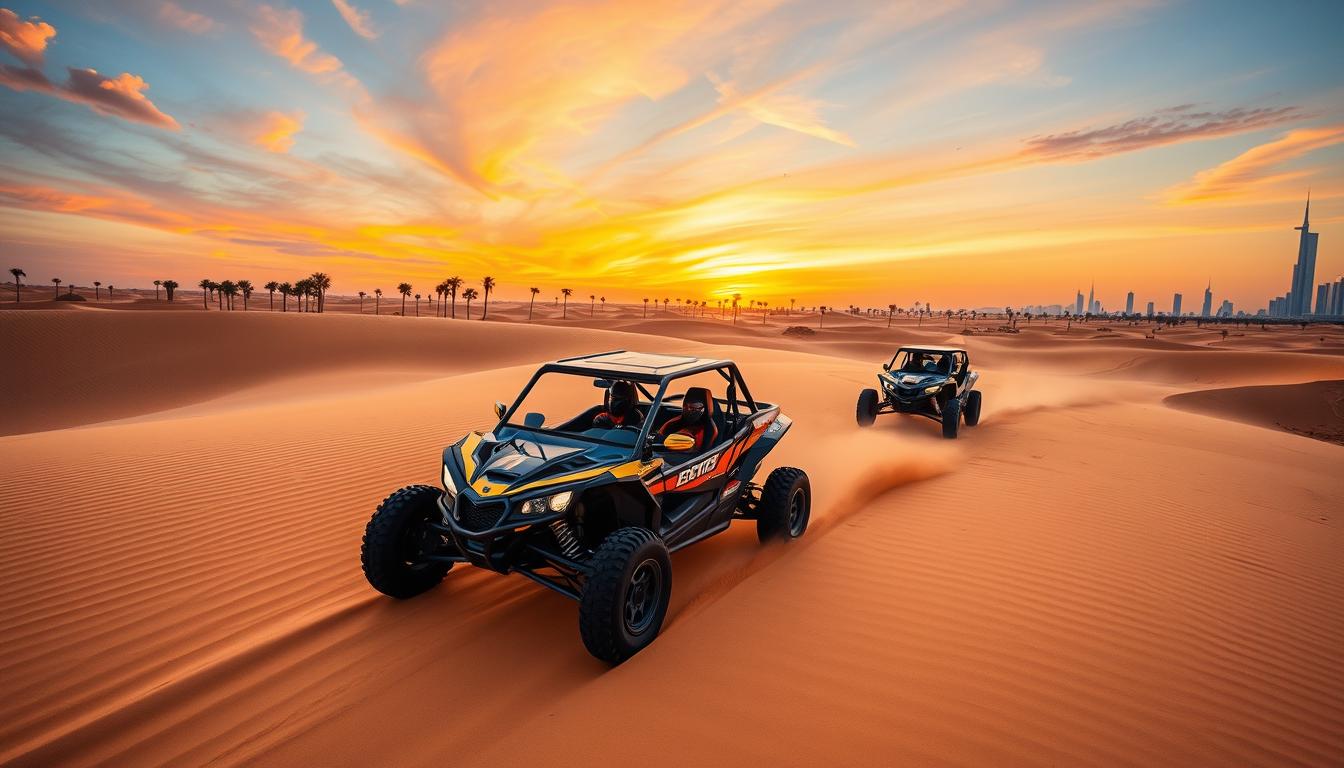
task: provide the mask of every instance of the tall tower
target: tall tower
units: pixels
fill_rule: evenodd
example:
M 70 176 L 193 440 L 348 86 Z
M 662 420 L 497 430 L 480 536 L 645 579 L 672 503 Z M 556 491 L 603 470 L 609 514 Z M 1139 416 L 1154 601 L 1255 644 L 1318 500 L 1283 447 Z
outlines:
M 1294 271 L 1288 314 L 1292 316 L 1303 316 L 1311 313 L 1318 234 L 1309 231 L 1310 192 L 1309 192 L 1304 213 L 1303 225 L 1294 229 L 1301 232 L 1298 258 Z
M 1211 278 L 1204 294 L 1201 317 L 1212 317 L 1212 303 Z
M 1172 315 L 1179 317 L 1181 314 L 1183 297 L 1181 293 L 1175 293 L 1173 297 L 1173 304 Z
M 1131 291 L 1127 293 L 1125 315 L 1132 315 L 1134 307 L 1134 293 Z
M 1089 291 L 1086 308 L 1087 313 L 1096 313 L 1096 307 L 1094 301 L 1094 292 L 1095 282 L 1093 281 Z

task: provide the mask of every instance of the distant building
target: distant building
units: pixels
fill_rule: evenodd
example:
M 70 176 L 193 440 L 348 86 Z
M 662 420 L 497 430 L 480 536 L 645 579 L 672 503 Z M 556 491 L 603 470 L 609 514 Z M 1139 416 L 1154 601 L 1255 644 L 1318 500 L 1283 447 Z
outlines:
M 1212 302 L 1211 279 L 1204 294 L 1203 303 L 1201 313 L 1201 317 L 1208 317 L 1212 316 Z
M 1089 289 L 1089 292 L 1087 300 L 1087 313 L 1097 314 L 1097 306 L 1094 300 L 1095 290 L 1094 292 L 1095 284 L 1094 281 Z
M 1308 194 L 1302 227 L 1294 228 L 1301 232 L 1298 257 L 1293 273 L 1293 278 L 1287 305 L 1286 316 L 1299 317 L 1312 313 L 1312 287 L 1314 283 L 1315 269 L 1318 241 L 1318 233 L 1309 232 L 1309 216 L 1310 198 Z
M 1084 297 L 1081 291 L 1077 291 L 1076 295 L 1074 313 L 1075 315 L 1079 315 L 1083 314 L 1083 307 Z
M 1183 298 L 1181 293 L 1175 293 L 1173 299 L 1173 304 L 1172 315 L 1179 317 L 1181 314 L 1182 298 Z
M 1148 301 L 1146 308 L 1146 316 L 1151 319 L 1155 313 L 1155 305 L 1153 301 Z
M 1332 286 L 1329 303 L 1329 315 L 1333 317 L 1344 317 L 1344 277 L 1340 277 Z
M 1331 284 L 1327 283 L 1317 285 L 1314 315 L 1319 316 L 1331 315 L 1329 301 Z
M 1216 316 L 1220 318 L 1228 317 L 1232 317 L 1234 313 L 1234 308 L 1231 301 L 1224 299 L 1217 312 Z
M 1134 293 L 1131 291 L 1127 293 L 1125 315 L 1133 315 L 1134 299 Z

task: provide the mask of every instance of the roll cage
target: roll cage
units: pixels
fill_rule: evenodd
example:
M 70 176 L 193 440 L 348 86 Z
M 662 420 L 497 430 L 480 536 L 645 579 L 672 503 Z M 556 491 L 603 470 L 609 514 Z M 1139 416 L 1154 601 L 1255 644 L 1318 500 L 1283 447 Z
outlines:
M 494 428 L 495 434 L 505 427 L 561 435 L 568 438 L 596 442 L 625 448 L 626 444 L 572 431 L 513 422 L 516 412 L 542 376 L 552 373 L 592 377 L 596 386 L 605 387 L 615 380 L 631 381 L 649 402 L 646 416 L 627 458 L 636 459 L 646 457 L 656 446 L 654 432 L 660 411 L 670 408 L 680 409 L 679 403 L 685 393 L 669 394 L 668 389 L 677 381 L 700 373 L 715 372 L 726 381 L 725 398 L 713 398 L 726 426 L 725 435 L 734 433 L 741 420 L 750 417 L 762 409 L 752 396 L 735 363 L 727 360 L 614 351 L 562 359 L 543 364 L 533 375 L 506 410 Z M 567 424 L 591 414 L 591 409 L 563 423 Z

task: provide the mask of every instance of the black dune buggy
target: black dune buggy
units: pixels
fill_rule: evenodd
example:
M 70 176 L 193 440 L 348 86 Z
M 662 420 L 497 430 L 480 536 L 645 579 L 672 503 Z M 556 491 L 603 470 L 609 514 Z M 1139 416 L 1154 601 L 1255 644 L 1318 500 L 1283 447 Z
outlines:
M 859 426 L 870 426 L 880 413 L 907 413 L 925 416 L 941 423 L 944 437 L 956 439 L 962 419 L 968 427 L 978 425 L 981 411 L 982 393 L 974 388 L 980 374 L 970 370 L 968 355 L 963 349 L 939 347 L 901 347 L 878 376 L 881 389 L 865 389 L 860 392 L 856 408 L 856 418 Z
M 435 587 L 456 562 L 504 573 L 517 573 L 579 602 L 579 631 L 590 654 L 610 663 L 620 663 L 653 641 L 661 628 L 671 593 L 670 553 L 725 530 L 735 520 L 754 520 L 761 541 L 800 537 L 809 521 L 811 492 L 807 474 L 796 468 L 777 467 L 762 486 L 752 481 L 763 459 L 792 424 L 776 405 L 755 401 L 732 361 L 616 351 L 544 363 L 511 406 L 495 403 L 498 422 L 490 433 L 473 432 L 443 451 L 442 486 L 406 486 L 386 498 L 368 523 L 361 552 L 364 574 L 375 589 L 394 598 L 408 598 Z M 607 414 L 617 390 L 627 417 L 618 424 Z M 542 407 L 564 413 L 558 420 L 537 411 Z M 678 428 L 687 420 L 697 428 Z

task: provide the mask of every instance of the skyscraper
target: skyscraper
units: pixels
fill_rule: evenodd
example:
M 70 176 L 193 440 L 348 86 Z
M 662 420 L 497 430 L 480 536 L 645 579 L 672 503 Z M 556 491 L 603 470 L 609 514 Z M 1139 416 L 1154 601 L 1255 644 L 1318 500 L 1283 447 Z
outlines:
M 1127 295 L 1126 304 L 1125 315 L 1133 315 L 1134 299 L 1134 294 L 1131 290 Z
M 1317 250 L 1318 233 L 1310 233 L 1309 226 L 1310 193 L 1308 195 L 1302 227 L 1294 228 L 1301 232 L 1298 258 L 1294 269 L 1287 314 L 1291 316 L 1303 316 L 1311 313 L 1315 265 Z
M 1096 313 L 1097 309 L 1094 299 L 1094 293 L 1095 283 L 1093 281 L 1090 287 L 1087 302 L 1087 307 L 1086 311 L 1089 313 Z
M 1181 316 L 1182 294 L 1180 293 L 1175 293 L 1173 299 L 1173 303 L 1172 316 Z
M 1155 313 L 1155 302 L 1149 301 L 1146 308 L 1146 316 L 1151 319 Z
M 1076 296 L 1074 314 L 1079 315 L 1083 314 L 1083 305 L 1084 297 L 1081 291 L 1077 291 Z
M 1212 316 L 1212 303 L 1211 280 L 1210 280 L 1205 292 L 1203 302 L 1201 313 L 1201 317 L 1208 317 Z

